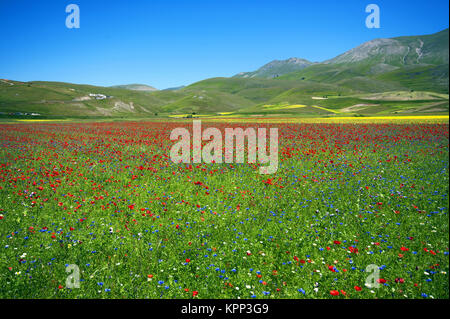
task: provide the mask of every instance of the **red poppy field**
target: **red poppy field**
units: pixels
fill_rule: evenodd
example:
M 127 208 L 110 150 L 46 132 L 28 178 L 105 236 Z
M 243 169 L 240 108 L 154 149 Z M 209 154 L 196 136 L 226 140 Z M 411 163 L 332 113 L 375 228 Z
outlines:
M 259 175 L 258 164 L 175 164 L 169 159 L 171 129 L 182 126 L 191 127 L 192 123 L 158 122 L 74 123 L 50 123 L 0 124 L 0 298 L 359 298 L 449 298 L 449 292 L 449 134 L 449 124 L 239 124 L 240 127 L 279 127 L 279 168 L 274 175 Z M 74 265 L 79 269 L 79 287 L 68 287 L 67 281 Z M 203 123 L 221 129 L 236 125 L 220 123 Z

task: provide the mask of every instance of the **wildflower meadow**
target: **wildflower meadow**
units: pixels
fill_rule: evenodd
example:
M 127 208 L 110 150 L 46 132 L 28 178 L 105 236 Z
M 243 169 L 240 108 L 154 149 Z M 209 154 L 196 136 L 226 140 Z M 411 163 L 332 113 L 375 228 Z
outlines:
M 259 174 L 260 163 L 175 163 L 170 160 L 170 132 L 177 127 L 192 128 L 190 121 L 121 122 L 102 123 L 69 121 L 0 124 L 0 298 L 257 298 L 281 299 L 318 298 L 449 298 L 449 123 L 288 123 L 246 123 L 204 122 L 203 127 L 213 126 L 222 131 L 227 127 L 277 127 L 279 136 L 278 167 L 274 174 Z

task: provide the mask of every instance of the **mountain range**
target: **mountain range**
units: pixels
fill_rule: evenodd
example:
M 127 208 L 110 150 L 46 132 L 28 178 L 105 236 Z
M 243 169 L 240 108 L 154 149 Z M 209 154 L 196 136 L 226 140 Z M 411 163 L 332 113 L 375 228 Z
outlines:
M 161 90 L 142 84 L 133 84 L 104 87 L 57 82 L 22 82 L 6 79 L 0 80 L 0 117 L 34 116 L 49 117 L 137 117 L 254 116 L 341 116 L 362 116 L 422 113 L 429 114 L 448 114 L 449 31 L 446 29 L 436 34 L 371 40 L 324 62 L 313 62 L 294 57 L 284 60 L 274 60 L 251 72 L 242 72 L 231 77 L 211 78 L 183 87 Z

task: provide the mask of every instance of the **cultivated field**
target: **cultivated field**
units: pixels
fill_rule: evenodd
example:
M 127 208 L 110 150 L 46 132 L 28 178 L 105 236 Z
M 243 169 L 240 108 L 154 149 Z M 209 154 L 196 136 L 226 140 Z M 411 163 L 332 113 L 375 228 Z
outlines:
M 226 127 L 279 127 L 279 169 L 274 175 L 259 175 L 257 164 L 173 164 L 169 157 L 171 129 L 180 126 L 191 128 L 192 122 L 160 121 L 148 122 L 80 123 L 25 122 L 0 124 L 0 298 L 449 298 L 449 130 L 448 117 L 445 123 L 396 123 L 386 119 L 376 123 L 258 123 L 221 121 L 202 123 L 222 129 Z M 69 265 L 76 265 L 80 271 L 80 288 L 65 288 Z M 365 269 L 379 270 L 378 289 L 364 284 L 373 273 Z

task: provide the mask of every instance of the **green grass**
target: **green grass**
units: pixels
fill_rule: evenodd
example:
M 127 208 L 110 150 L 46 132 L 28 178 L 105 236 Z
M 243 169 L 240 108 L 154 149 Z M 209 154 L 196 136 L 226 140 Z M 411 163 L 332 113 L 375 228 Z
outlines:
M 448 76 L 449 64 L 434 66 L 435 65 L 416 66 L 412 66 L 393 71 L 376 76 L 376 80 L 395 82 L 393 83 L 398 83 L 410 89 L 415 90 L 430 91 L 447 94 L 449 93 L 448 88 L 449 83 L 448 80 Z

